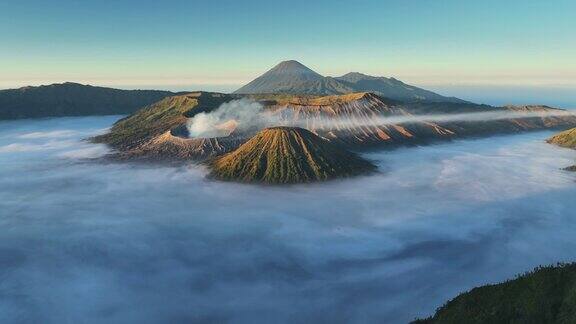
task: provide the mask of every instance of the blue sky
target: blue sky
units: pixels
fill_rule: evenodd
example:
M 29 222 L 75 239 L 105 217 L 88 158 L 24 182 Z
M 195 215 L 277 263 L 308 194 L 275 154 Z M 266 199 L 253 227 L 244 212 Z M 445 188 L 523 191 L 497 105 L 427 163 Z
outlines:
M 576 0 L 533 1 L 529 0 L 487 1 L 285 1 L 71 1 L 19 1 L 3 0 L 0 4 L 1 49 L 0 54 L 0 88 L 64 81 L 75 81 L 104 85 L 147 88 L 152 87 L 174 88 L 201 87 L 227 89 L 246 82 L 282 60 L 296 59 L 324 75 L 338 75 L 351 71 L 394 77 L 419 85 L 435 87 L 479 85 L 484 86 L 536 86 L 575 89 L 576 83 Z

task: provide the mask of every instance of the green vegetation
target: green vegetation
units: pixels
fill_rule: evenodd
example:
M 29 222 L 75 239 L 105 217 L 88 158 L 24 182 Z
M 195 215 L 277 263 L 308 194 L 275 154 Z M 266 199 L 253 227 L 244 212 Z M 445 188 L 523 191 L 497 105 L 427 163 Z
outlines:
M 458 296 L 437 310 L 436 314 L 430 318 L 416 321 L 413 323 L 428 324 L 495 323 L 532 323 L 536 324 L 545 323 L 576 323 L 576 264 L 560 264 L 553 266 L 540 267 L 515 279 L 499 284 L 480 287 Z
M 548 143 L 556 145 L 567 148 L 576 149 L 576 128 L 573 128 L 560 133 L 548 139 Z M 574 172 L 576 172 L 576 165 L 565 168 L 564 170 Z
M 103 115 L 128 114 L 132 113 L 138 109 L 174 94 L 168 91 L 146 90 L 123 90 L 85 85 L 74 83 L 63 83 L 36 87 L 27 87 L 16 89 L 0 90 L 0 119 L 9 119 L 72 116 Z
M 274 184 L 297 183 L 328 180 L 334 178 L 352 176 L 373 171 L 377 168 L 371 163 L 331 143 L 324 140 L 307 130 L 293 127 L 272 127 L 260 132 L 236 150 L 212 161 L 209 166 L 213 169 L 209 177 L 228 181 L 251 182 Z
M 132 149 L 169 130 L 185 125 L 187 118 L 199 112 L 205 111 L 216 108 L 224 102 L 231 100 L 231 96 L 223 94 L 201 92 L 169 97 L 146 107 L 140 110 L 134 114 L 116 122 L 109 133 L 94 138 L 94 141 L 108 144 L 115 148 L 125 150 Z
M 554 136 L 549 139 L 548 140 L 549 143 L 568 148 L 576 149 L 576 128 L 573 128 L 560 133 Z

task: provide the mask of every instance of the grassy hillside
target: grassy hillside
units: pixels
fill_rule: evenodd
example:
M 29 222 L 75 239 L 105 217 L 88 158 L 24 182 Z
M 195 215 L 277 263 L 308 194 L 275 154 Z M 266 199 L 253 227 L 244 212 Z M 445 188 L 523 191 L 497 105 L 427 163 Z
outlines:
M 557 145 L 563 147 L 576 149 L 576 128 L 573 128 L 560 133 L 552 137 L 548 140 L 549 143 Z
M 576 323 L 576 264 L 562 264 L 555 266 L 550 266 L 538 268 L 515 279 L 499 284 L 480 287 L 458 296 L 439 309 L 433 317 L 427 319 L 415 321 L 414 323 L 427 324 L 495 323 L 532 323 L 536 324 L 545 323 Z
M 560 133 L 548 139 L 548 143 L 556 145 L 567 148 L 576 149 L 576 128 L 573 128 Z M 568 167 L 564 169 L 568 171 L 576 172 L 576 165 Z
M 0 90 L 0 119 L 13 119 L 28 118 L 97 115 L 127 114 L 132 113 L 138 109 L 174 94 L 168 91 L 146 90 L 123 90 L 85 85 L 74 83 L 64 83 L 35 87 L 27 87 L 16 89 Z
M 167 131 L 185 124 L 188 118 L 199 112 L 216 108 L 224 102 L 231 100 L 231 96 L 223 94 L 199 92 L 169 97 L 150 105 L 127 117 L 118 121 L 114 125 L 109 133 L 94 138 L 94 141 L 108 144 L 115 148 L 122 149 L 132 149 Z
M 212 161 L 210 165 L 212 171 L 210 176 L 221 180 L 245 182 L 255 182 L 272 184 L 297 183 L 328 180 L 334 178 L 351 176 L 375 170 L 374 166 L 369 162 L 324 140 L 307 130 L 293 127 L 272 127 L 260 132 L 236 150 Z

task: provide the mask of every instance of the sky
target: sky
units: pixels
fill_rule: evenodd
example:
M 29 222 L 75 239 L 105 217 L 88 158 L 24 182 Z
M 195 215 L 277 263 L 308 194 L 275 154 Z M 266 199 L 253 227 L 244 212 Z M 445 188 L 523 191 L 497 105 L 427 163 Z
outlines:
M 451 91 L 473 87 L 537 87 L 572 92 L 576 87 L 576 2 L 571 0 L 535 1 L 529 0 L 489 1 L 399 1 L 223 1 L 79 1 L 65 0 L 43 1 L 21 1 L 3 0 L 0 6 L 0 89 L 67 81 L 128 88 L 199 89 L 229 91 L 259 75 L 282 60 L 295 59 L 324 75 L 336 76 L 352 71 L 382 76 L 392 76 L 413 84 Z

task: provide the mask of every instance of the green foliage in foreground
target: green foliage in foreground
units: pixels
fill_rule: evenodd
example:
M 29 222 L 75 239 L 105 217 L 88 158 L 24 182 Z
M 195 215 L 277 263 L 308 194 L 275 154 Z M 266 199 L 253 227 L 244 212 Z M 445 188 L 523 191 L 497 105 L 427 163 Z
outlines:
M 422 324 L 469 323 L 539 323 L 576 323 L 576 263 L 552 266 L 540 267 L 513 280 L 498 284 L 479 287 L 458 296 L 437 310 L 436 314 L 430 318 L 413 322 Z

